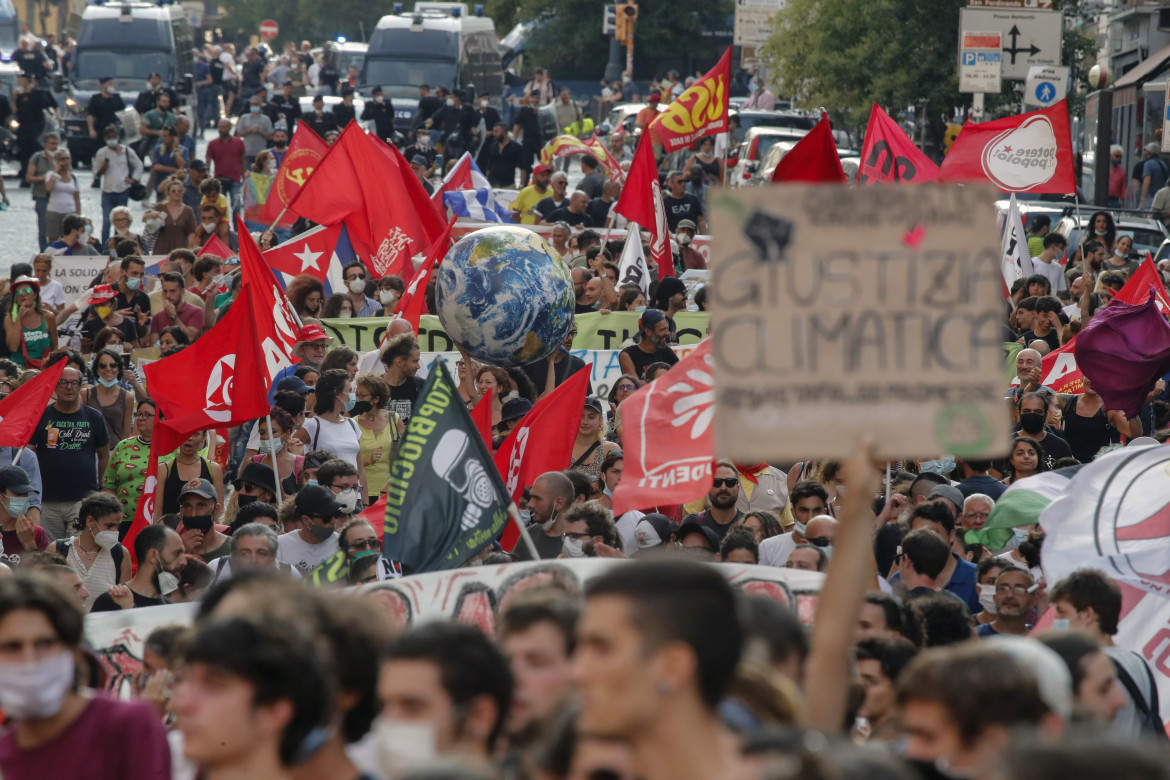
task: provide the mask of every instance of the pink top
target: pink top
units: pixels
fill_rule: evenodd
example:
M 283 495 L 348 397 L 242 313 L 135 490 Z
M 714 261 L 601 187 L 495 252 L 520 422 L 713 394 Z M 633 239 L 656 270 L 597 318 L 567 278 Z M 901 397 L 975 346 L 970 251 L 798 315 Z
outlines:
M 218 178 L 226 178 L 236 182 L 242 182 L 243 172 L 242 159 L 245 153 L 245 148 L 243 140 L 234 136 L 226 140 L 217 137 L 209 142 L 206 155 L 208 161 L 214 163 L 214 175 Z
M 184 326 L 202 329 L 204 322 L 204 313 L 202 309 L 186 301 L 182 301 L 177 311 L 177 318 Z M 154 334 L 160 334 L 166 328 L 173 324 L 164 310 L 154 315 L 151 320 L 149 333 Z

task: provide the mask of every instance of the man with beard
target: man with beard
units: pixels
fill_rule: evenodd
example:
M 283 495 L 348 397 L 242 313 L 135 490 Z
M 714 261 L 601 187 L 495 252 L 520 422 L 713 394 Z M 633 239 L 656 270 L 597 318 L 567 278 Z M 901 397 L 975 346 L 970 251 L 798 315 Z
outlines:
M 1000 572 L 995 581 L 995 589 L 994 602 L 997 610 L 995 621 L 977 626 L 977 633 L 981 638 L 1003 634 L 1026 636 L 1029 630 L 1027 619 L 1036 603 L 1033 578 L 1027 570 L 1011 567 Z
M 731 461 L 721 460 L 715 466 L 712 486 L 707 495 L 709 507 L 703 512 L 690 514 L 684 518 L 683 525 L 694 522 L 714 531 L 721 541 L 733 524 L 743 519 L 745 514 L 737 509 L 736 505 L 739 498 L 740 486 L 738 470 Z
M 563 540 L 566 522 L 563 512 L 573 503 L 575 493 L 571 480 L 561 472 L 545 472 L 536 479 L 531 487 L 528 505 L 531 515 L 532 540 L 540 559 L 557 558 L 563 551 Z M 527 545 L 518 545 L 515 552 L 518 560 L 532 560 Z
M 667 345 L 669 337 L 669 324 L 664 313 L 657 309 L 647 309 L 639 319 L 640 341 L 622 350 L 619 359 L 622 373 L 635 376 L 644 380 L 646 367 L 657 362 L 664 362 L 672 366 L 678 362 L 678 358 L 672 349 Z
M 137 573 L 125 584 L 116 585 L 94 602 L 91 612 L 98 612 L 163 605 L 170 603 L 167 596 L 178 588 L 179 574 L 187 563 L 183 542 L 177 533 L 161 523 L 142 529 L 134 541 L 134 550 L 138 565 Z

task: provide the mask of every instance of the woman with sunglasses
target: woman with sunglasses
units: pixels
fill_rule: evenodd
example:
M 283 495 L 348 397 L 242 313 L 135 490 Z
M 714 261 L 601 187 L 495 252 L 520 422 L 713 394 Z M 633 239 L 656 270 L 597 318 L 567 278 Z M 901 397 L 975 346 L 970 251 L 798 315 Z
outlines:
M 99 411 L 105 419 L 111 443 L 115 445 L 131 435 L 134 394 L 123 388 L 120 383 L 124 368 L 121 355 L 107 348 L 101 350 L 95 355 L 92 365 L 92 374 L 95 378 L 95 384 L 82 389 L 81 394 L 82 403 Z
M 608 396 L 608 401 L 610 408 L 610 421 L 606 435 L 608 440 L 621 443 L 621 416 L 620 407 L 623 402 L 641 387 L 641 382 L 633 375 L 623 374 L 615 382 Z
M 22 368 L 41 369 L 45 355 L 57 350 L 57 321 L 54 315 L 43 308 L 40 299 L 40 283 L 31 276 L 22 275 L 17 277 L 12 284 L 13 295 L 11 311 L 2 312 L 7 346 L 13 360 Z
M 149 398 L 139 402 L 133 418 L 133 436 L 124 437 L 112 450 L 102 480 L 102 490 L 112 493 L 122 504 L 124 521 L 132 521 L 145 483 L 149 460 L 150 446 L 157 414 L 155 403 Z

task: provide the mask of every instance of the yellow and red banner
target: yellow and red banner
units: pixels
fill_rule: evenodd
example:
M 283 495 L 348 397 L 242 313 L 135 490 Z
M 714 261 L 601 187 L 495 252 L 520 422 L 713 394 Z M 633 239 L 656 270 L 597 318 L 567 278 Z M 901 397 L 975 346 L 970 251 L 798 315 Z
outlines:
M 729 47 L 716 66 L 673 101 L 649 126 L 668 154 L 690 145 L 698 138 L 726 131 L 728 126 L 728 109 L 730 78 L 731 48 Z
M 621 180 L 622 174 L 620 165 L 599 140 L 595 138 L 583 141 L 573 135 L 562 135 L 556 137 L 541 149 L 540 157 L 543 164 L 548 165 L 555 159 L 580 154 L 588 154 L 595 158 L 606 172 L 608 178 L 613 181 Z

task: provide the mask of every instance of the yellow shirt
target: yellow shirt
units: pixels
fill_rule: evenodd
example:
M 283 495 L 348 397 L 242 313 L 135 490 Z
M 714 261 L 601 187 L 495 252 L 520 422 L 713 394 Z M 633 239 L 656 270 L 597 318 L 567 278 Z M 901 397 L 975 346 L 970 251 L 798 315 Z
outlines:
M 204 196 L 201 202 L 201 206 L 211 204 L 215 205 L 219 212 L 220 216 L 220 221 L 224 223 L 228 223 L 228 218 L 229 208 L 227 199 L 222 193 L 213 201 L 209 200 L 208 196 Z
M 531 210 L 535 205 L 547 195 L 550 189 L 546 189 L 545 193 L 538 193 L 534 186 L 530 185 L 520 190 L 512 204 L 512 211 L 520 212 L 520 224 L 536 224 L 538 217 Z

